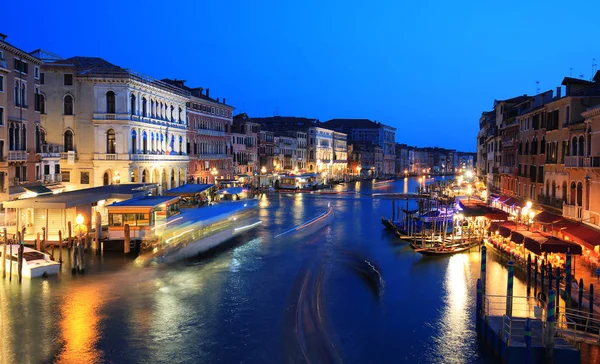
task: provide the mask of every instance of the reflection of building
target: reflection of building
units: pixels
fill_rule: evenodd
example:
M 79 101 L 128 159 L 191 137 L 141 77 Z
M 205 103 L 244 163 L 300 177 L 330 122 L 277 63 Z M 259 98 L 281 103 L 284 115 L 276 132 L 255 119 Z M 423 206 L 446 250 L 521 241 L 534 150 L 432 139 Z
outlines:
M 63 145 L 60 165 L 63 183 L 73 188 L 81 188 L 125 182 L 157 182 L 164 190 L 184 183 L 188 166 L 186 126 L 186 103 L 189 99 L 189 92 L 160 81 L 140 75 L 114 65 L 100 58 L 86 57 L 73 57 L 68 59 L 45 63 L 42 67 L 44 81 L 41 89 L 45 95 L 46 114 L 42 119 L 42 126 L 45 130 L 47 143 Z
M 234 108 L 226 104 L 225 99 L 221 102 L 210 97 L 210 89 L 196 88 L 189 88 L 184 85 L 185 81 L 165 79 L 168 83 L 190 92 L 190 98 L 187 104 L 187 153 L 189 157 L 189 166 L 187 180 L 197 183 L 212 183 L 217 178 L 231 179 L 233 175 L 232 158 L 230 153 L 231 141 L 229 134 L 232 124 L 232 113 Z
M 0 126 L 0 190 L 0 201 L 5 201 L 20 196 L 25 190 L 21 185 L 43 180 L 40 160 L 38 156 L 41 152 L 43 139 L 40 128 L 40 116 L 44 107 L 40 89 L 40 69 L 41 61 L 36 58 L 6 42 L 6 36 L 0 33 Z

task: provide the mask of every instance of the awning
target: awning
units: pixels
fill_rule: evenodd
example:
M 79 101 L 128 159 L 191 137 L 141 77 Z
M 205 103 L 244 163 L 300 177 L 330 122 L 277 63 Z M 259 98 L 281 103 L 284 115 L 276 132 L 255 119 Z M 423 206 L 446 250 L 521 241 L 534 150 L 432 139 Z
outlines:
M 553 224 L 563 220 L 563 217 L 546 211 L 544 211 L 534 216 L 533 220 L 541 224 Z
M 525 237 L 524 236 L 521 232 L 517 231 L 512 231 L 510 240 L 517 244 L 522 244 Z
M 497 220 L 506 221 L 508 218 L 509 214 L 503 211 L 499 210 L 495 211 L 492 211 L 488 212 L 484 215 L 485 217 L 486 218 L 490 220 Z
M 591 228 L 587 227 L 583 225 L 577 225 L 575 226 L 568 226 L 562 230 L 563 235 L 569 238 L 569 239 L 587 246 L 588 248 L 592 249 L 596 246 L 600 245 L 600 232 Z
M 490 199 L 497 200 L 501 197 L 499 195 L 495 194 L 489 194 L 488 197 Z
M 51 190 L 46 187 L 42 185 L 32 185 L 30 186 L 23 186 L 27 191 L 35 193 L 38 195 L 40 195 L 52 193 L 52 190 Z
M 507 238 L 511 235 L 511 231 L 508 227 L 504 226 L 498 226 L 498 230 L 499 234 L 500 235 L 506 238 Z
M 519 202 L 515 199 L 511 197 L 501 203 L 507 206 L 512 206 Z
M 570 252 L 575 255 L 582 255 L 582 249 L 580 245 L 575 243 L 566 241 L 552 236 L 546 236 L 539 234 L 531 234 L 531 236 L 525 237 L 524 247 L 535 254 L 540 255 L 543 253 L 563 253 Z

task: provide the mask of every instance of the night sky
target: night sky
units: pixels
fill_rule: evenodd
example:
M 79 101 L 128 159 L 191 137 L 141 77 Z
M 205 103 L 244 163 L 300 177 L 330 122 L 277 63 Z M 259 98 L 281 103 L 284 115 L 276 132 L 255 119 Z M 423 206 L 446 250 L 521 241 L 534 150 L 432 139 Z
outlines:
M 42 48 L 66 57 L 78 55 L 102 57 L 115 64 L 159 79 L 167 77 L 187 80 L 189 86 L 209 87 L 211 97 L 226 97 L 228 103 L 251 116 L 306 116 L 326 121 L 331 118 L 368 118 L 397 127 L 396 141 L 421 146 L 439 146 L 474 152 L 480 112 L 493 108 L 493 100 L 535 93 L 537 80 L 541 91 L 557 88 L 564 76 L 591 78 L 592 58 L 600 59 L 598 37 L 600 25 L 592 15 L 600 13 L 600 1 L 386 1 L 274 1 L 132 1 L 75 2 L 55 1 L 4 1 L 0 32 L 8 35 L 7 41 L 27 51 Z

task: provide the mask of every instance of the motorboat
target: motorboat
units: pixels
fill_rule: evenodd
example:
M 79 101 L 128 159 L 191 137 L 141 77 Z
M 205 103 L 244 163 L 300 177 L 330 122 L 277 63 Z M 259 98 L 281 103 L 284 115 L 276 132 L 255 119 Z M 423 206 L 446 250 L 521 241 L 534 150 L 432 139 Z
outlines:
M 50 255 L 24 246 L 23 249 L 23 257 L 22 276 L 28 278 L 38 278 L 58 274 L 61 264 L 50 259 Z M 0 259 L 3 259 L 3 252 L 6 247 L 6 271 L 11 273 L 11 263 L 12 265 L 12 275 L 18 275 L 18 260 L 19 244 L 11 244 L 13 245 L 0 246 Z

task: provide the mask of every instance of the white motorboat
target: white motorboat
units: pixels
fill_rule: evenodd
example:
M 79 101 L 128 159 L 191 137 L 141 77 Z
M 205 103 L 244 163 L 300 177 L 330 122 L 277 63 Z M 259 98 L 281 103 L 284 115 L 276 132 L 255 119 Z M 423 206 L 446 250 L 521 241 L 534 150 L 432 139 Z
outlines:
M 50 259 L 49 255 L 27 247 L 24 247 L 23 256 L 22 276 L 28 278 L 38 278 L 58 274 L 60 268 L 60 264 Z M 18 258 L 19 244 L 6 245 L 6 273 L 10 272 L 12 263 L 12 275 L 18 275 Z M 0 244 L 0 262 L 3 257 L 4 246 Z

